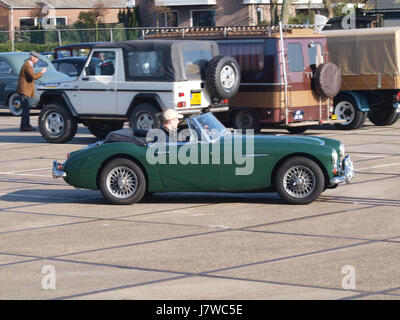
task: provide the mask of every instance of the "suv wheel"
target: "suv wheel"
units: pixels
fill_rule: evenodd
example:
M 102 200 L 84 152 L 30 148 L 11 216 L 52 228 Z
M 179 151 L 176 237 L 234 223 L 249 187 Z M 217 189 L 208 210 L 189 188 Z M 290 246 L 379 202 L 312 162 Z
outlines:
M 22 112 L 22 102 L 19 94 L 18 93 L 14 93 L 9 97 L 8 104 L 9 108 L 13 116 L 21 116 Z
M 161 124 L 160 118 L 161 116 L 160 110 L 152 104 L 144 103 L 134 108 L 129 117 L 129 126 L 132 128 L 136 128 L 144 130 L 149 130 L 155 128 L 159 128 Z
M 298 126 L 294 127 L 289 127 L 285 128 L 290 132 L 288 133 L 295 134 L 301 134 L 308 130 L 309 128 L 309 126 Z
M 77 123 L 75 119 L 62 105 L 56 103 L 52 103 L 44 106 L 41 111 L 39 115 L 39 119 L 38 123 L 40 131 L 42 135 L 48 142 L 53 143 L 64 143 L 70 141 L 74 136 L 77 130 Z
M 239 89 L 240 83 L 240 68 L 238 63 L 233 57 L 218 55 L 212 59 L 209 63 L 207 67 L 206 74 L 206 86 L 211 96 L 216 98 L 229 99 L 235 95 Z
M 368 112 L 368 118 L 371 122 L 377 126 L 385 126 L 394 124 L 398 119 L 399 118 L 399 114 L 395 108 L 394 109 L 392 105 L 387 105 L 385 106 L 373 108 Z
M 118 130 L 123 128 L 125 122 L 121 121 L 100 121 L 102 120 L 97 121 L 93 120 L 93 121 L 88 121 L 87 126 L 90 132 L 100 140 L 103 140 L 110 132 Z
M 239 110 L 234 113 L 232 117 L 232 124 L 234 128 L 243 130 L 252 129 L 257 133 L 261 130 L 261 126 L 260 125 L 257 117 L 255 113 L 251 111 L 243 110 Z
M 334 113 L 339 118 L 337 119 L 346 121 L 342 123 L 335 124 L 336 127 L 341 129 L 348 130 L 358 129 L 366 120 L 367 113 L 359 110 L 353 98 L 347 95 L 339 95 L 334 99 L 335 105 L 334 109 Z

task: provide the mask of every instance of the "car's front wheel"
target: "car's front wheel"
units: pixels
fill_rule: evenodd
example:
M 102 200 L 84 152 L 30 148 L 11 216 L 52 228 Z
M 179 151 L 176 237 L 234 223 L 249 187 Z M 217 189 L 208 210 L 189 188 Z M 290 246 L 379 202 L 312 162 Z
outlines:
M 41 111 L 39 115 L 38 123 L 40 131 L 42 135 L 48 142 L 53 143 L 65 143 L 71 140 L 74 136 L 77 130 L 77 122 L 75 118 L 61 105 L 56 103 L 52 103 L 44 106 Z
M 101 192 L 105 199 L 114 204 L 125 205 L 135 203 L 139 201 L 144 197 L 146 190 L 146 180 L 142 169 L 134 162 L 128 159 L 122 158 L 117 158 L 112 160 L 104 166 L 100 173 L 99 180 L 99 187 Z
M 20 94 L 16 93 L 12 93 L 8 100 L 8 105 L 11 113 L 15 116 L 21 116 L 22 112 L 22 101 L 20 97 Z
M 324 190 L 325 184 L 325 177 L 319 165 L 313 160 L 303 157 L 294 157 L 285 161 L 278 169 L 275 175 L 275 186 L 278 193 L 282 199 L 291 204 L 308 204 L 316 200 Z

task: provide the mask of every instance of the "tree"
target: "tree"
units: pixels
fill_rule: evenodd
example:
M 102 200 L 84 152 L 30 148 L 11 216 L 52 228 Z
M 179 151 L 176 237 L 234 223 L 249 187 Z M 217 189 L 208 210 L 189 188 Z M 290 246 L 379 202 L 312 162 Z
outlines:
M 292 0 L 283 0 L 282 5 L 281 16 L 281 20 L 283 24 L 288 24 L 289 19 L 290 15 L 290 9 L 292 2 Z
M 278 7 L 277 0 L 270 0 L 270 7 L 271 21 L 271 25 L 273 26 L 278 24 Z

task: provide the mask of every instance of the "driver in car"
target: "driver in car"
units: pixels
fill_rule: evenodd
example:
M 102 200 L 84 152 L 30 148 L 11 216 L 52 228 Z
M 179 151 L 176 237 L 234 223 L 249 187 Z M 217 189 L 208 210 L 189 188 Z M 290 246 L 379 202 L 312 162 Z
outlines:
M 164 111 L 162 115 L 162 124 L 161 129 L 166 135 L 166 141 L 170 140 L 177 141 L 178 137 L 178 125 L 183 116 L 173 109 L 169 109 L 165 111 Z

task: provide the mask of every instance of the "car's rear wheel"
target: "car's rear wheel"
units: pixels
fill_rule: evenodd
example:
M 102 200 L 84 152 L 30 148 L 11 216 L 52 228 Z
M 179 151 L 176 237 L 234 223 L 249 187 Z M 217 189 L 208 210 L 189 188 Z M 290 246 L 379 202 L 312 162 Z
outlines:
M 335 124 L 336 128 L 347 130 L 352 130 L 357 129 L 364 123 L 366 119 L 367 113 L 362 111 L 357 107 L 356 103 L 352 97 L 348 95 L 340 95 L 334 98 L 334 102 L 335 100 L 334 114 L 337 115 L 338 120 L 345 120 L 345 122 Z
M 308 204 L 316 200 L 320 195 L 324 189 L 325 185 L 325 177 L 319 165 L 313 160 L 303 157 L 295 157 L 287 160 L 279 167 L 275 175 L 275 179 L 274 181 L 276 189 L 282 199 L 291 204 Z
M 396 112 L 398 111 L 391 105 L 385 105 L 385 106 L 373 108 L 368 112 L 368 118 L 371 122 L 377 126 L 386 126 L 394 124 L 398 119 L 400 114 Z
M 90 132 L 100 140 L 102 140 L 111 132 L 117 130 L 122 129 L 124 125 L 124 121 L 104 121 L 98 120 L 100 121 L 91 121 L 87 123 L 87 126 Z
M 159 109 L 153 105 L 148 103 L 143 103 L 134 108 L 129 117 L 129 126 L 132 128 L 137 128 L 143 130 L 150 130 L 154 128 L 160 128 L 161 122 L 161 113 Z
M 8 100 L 8 105 L 11 113 L 15 116 L 21 116 L 22 112 L 22 102 L 19 94 L 17 93 L 12 93 Z
M 125 205 L 135 203 L 141 200 L 144 196 L 146 192 L 146 180 L 142 169 L 134 162 L 128 159 L 122 158 L 116 158 L 107 163 L 101 171 L 99 178 L 99 188 L 105 199 L 114 204 Z
M 41 111 L 39 115 L 38 123 L 40 131 L 42 135 L 48 142 L 53 143 L 65 143 L 69 141 L 73 138 L 76 133 L 77 129 L 77 122 L 75 118 L 61 105 L 56 103 L 52 103 L 44 106 Z

